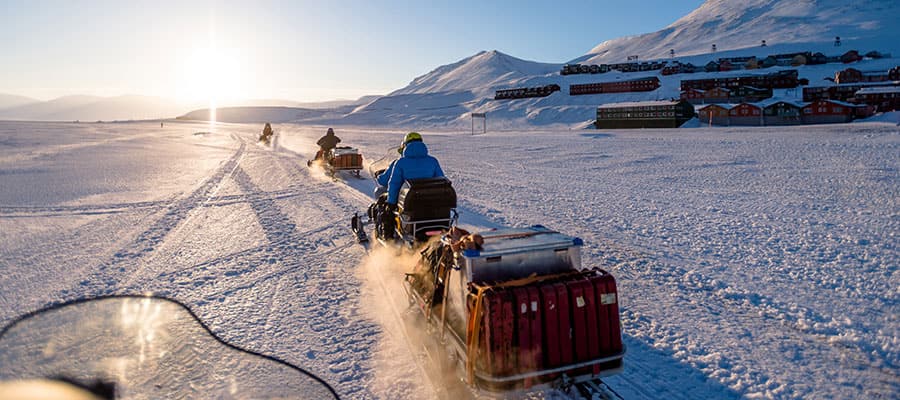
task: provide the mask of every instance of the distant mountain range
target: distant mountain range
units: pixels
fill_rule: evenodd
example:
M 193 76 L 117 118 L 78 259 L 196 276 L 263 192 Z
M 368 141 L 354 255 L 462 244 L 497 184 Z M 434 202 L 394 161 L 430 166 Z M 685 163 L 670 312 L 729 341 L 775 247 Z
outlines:
M 0 93 L 0 110 L 7 108 L 19 107 L 25 105 L 39 102 L 39 100 L 34 99 L 22 96 L 15 95 L 5 94 Z
M 414 128 L 461 129 L 468 126 L 471 112 L 488 113 L 491 127 L 497 129 L 553 124 L 583 126 L 592 119 L 597 105 L 611 102 L 653 100 L 679 97 L 678 84 L 684 75 L 662 76 L 655 71 L 560 76 L 561 65 L 523 60 L 495 50 L 483 51 L 454 63 L 442 66 L 414 79 L 406 86 L 384 96 L 367 96 L 359 99 L 314 103 L 300 103 L 283 100 L 252 100 L 217 109 L 217 120 L 233 122 L 289 122 L 370 125 Z M 838 55 L 850 49 L 866 52 L 874 50 L 900 57 L 900 25 L 896 22 L 900 11 L 900 0 L 870 0 L 863 2 L 840 0 L 709 0 L 693 11 L 660 31 L 605 41 L 569 62 L 591 64 L 624 62 L 632 55 L 641 60 L 670 60 L 674 50 L 674 60 L 702 65 L 719 57 L 758 56 L 799 51 L 820 51 L 828 55 Z M 142 96 L 121 96 L 113 98 L 71 96 L 45 102 L 14 96 L 0 95 L 0 119 L 71 120 L 169 118 L 209 119 L 209 110 L 180 106 L 169 100 Z M 663 87 L 651 92 L 568 96 L 568 84 L 614 81 L 652 75 L 660 78 Z M 494 101 L 493 96 L 496 89 L 539 86 L 556 83 L 564 90 L 543 98 Z M 799 67 L 800 75 L 815 85 L 846 66 L 841 64 Z M 900 65 L 898 58 L 864 61 L 855 67 L 875 70 Z M 778 91 L 775 96 L 798 96 L 797 91 Z M 842 47 L 834 47 L 835 36 L 841 36 Z M 698 73 L 690 78 L 702 78 L 709 73 Z
M 127 95 L 112 97 L 104 97 L 80 95 L 62 97 L 48 101 L 39 101 L 33 100 L 5 107 L 0 107 L 0 119 L 21 120 L 54 120 L 58 121 L 79 120 L 130 120 L 167 118 L 188 111 L 192 106 L 179 105 L 175 102 L 163 98 L 137 95 Z
M 656 71 L 559 76 L 560 64 L 549 64 L 522 60 L 497 51 L 487 51 L 441 67 L 415 79 L 408 85 L 355 110 L 343 118 L 343 122 L 358 124 L 370 123 L 402 126 L 467 129 L 471 112 L 486 113 L 492 129 L 515 129 L 525 126 L 561 124 L 577 127 L 584 126 L 594 118 L 596 107 L 604 103 L 666 99 L 679 97 L 679 84 L 684 75 L 662 76 Z M 672 59 L 670 51 L 674 50 L 674 60 L 702 65 L 719 57 L 760 56 L 801 51 L 820 51 L 828 55 L 837 55 L 854 48 L 864 53 L 874 50 L 900 57 L 900 25 L 896 22 L 900 11 L 900 0 L 874 0 L 863 2 L 839 0 L 708 0 L 695 10 L 660 31 L 610 40 L 599 44 L 586 54 L 573 58 L 570 63 L 596 64 L 625 62 L 633 55 L 640 61 Z M 658 76 L 663 87 L 651 92 L 568 96 L 568 84 L 604 82 L 645 77 Z M 494 91 L 498 89 L 540 86 L 552 83 L 560 85 L 562 91 L 543 98 L 493 101 Z M 841 64 L 800 67 L 800 75 L 814 84 L 825 84 L 822 80 L 849 66 Z M 877 60 L 867 60 L 854 67 L 875 70 L 885 70 L 900 63 L 897 58 Z M 795 98 L 801 94 L 796 90 L 779 90 L 775 95 Z M 699 73 L 689 76 L 694 79 L 722 74 Z M 842 47 L 833 46 L 837 35 L 841 38 Z
M 135 95 L 108 97 L 81 95 L 66 96 L 47 101 L 43 101 L 21 96 L 0 93 L 0 120 L 70 121 L 74 120 L 91 121 L 166 119 L 188 114 L 192 109 L 198 112 L 189 114 L 197 116 L 202 114 L 203 109 L 197 110 L 202 104 L 183 104 L 167 98 Z M 319 102 L 300 102 L 272 99 L 240 101 L 222 109 L 235 116 L 252 117 L 252 112 L 235 112 L 234 107 L 256 107 L 258 111 L 279 107 L 283 108 L 288 107 L 306 110 L 341 110 L 348 112 L 355 107 L 370 101 L 379 96 L 365 96 L 356 100 L 339 100 Z M 295 115 L 304 118 L 314 116 L 331 115 L 325 112 L 308 112 Z M 264 112 L 271 116 L 272 110 Z M 220 117 L 227 113 L 219 112 Z

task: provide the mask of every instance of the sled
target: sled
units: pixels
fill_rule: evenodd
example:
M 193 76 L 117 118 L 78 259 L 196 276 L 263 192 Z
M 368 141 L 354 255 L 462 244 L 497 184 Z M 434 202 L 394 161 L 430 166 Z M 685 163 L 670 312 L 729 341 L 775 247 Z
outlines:
M 545 386 L 567 389 L 574 385 L 599 383 L 599 378 L 621 372 L 626 349 L 622 341 L 616 284 L 612 275 L 601 269 L 582 269 L 580 254 L 583 241 L 537 225 L 527 228 L 511 228 L 472 234 L 454 229 L 424 248 L 413 272 L 406 274 L 404 286 L 411 303 L 415 304 L 430 328 L 426 331 L 446 346 L 448 357 L 456 361 L 453 370 L 472 387 L 491 392 L 535 389 Z
M 340 146 L 323 153 L 320 149 L 316 154 L 315 158 L 307 161 L 307 165 L 311 167 L 315 162 L 320 162 L 328 175 L 334 178 L 338 171 L 348 171 L 356 177 L 360 177 L 360 172 L 363 168 L 363 161 L 362 156 L 356 148 L 345 146 Z

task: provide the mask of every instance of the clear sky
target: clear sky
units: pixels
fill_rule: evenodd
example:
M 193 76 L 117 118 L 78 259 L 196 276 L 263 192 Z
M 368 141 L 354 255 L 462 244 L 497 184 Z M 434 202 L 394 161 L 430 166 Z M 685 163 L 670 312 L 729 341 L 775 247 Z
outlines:
M 359 0 L 273 1 L 86 1 L 0 0 L 0 93 L 23 95 L 43 100 L 71 94 L 101 95 L 142 94 L 193 101 L 249 99 L 282 99 L 305 101 L 354 98 L 369 94 L 384 94 L 407 85 L 411 80 L 439 66 L 452 63 L 483 50 L 497 50 L 525 60 L 560 63 L 579 57 L 604 40 L 660 30 L 699 6 L 703 0 L 513 1 L 468 0 L 446 1 Z

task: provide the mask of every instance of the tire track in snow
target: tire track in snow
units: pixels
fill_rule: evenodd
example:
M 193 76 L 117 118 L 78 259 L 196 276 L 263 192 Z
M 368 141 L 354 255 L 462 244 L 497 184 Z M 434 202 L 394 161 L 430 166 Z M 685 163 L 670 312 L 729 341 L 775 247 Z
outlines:
M 80 282 L 81 288 L 77 291 L 87 296 L 92 296 L 117 293 L 121 291 L 120 284 L 127 265 L 138 273 L 148 261 L 141 262 L 138 266 L 137 260 L 153 252 L 163 244 L 164 238 L 190 217 L 192 211 L 214 196 L 225 179 L 230 176 L 238 165 L 245 152 L 246 143 L 235 135 L 231 136 L 241 144 L 235 153 L 207 179 L 188 196 L 179 200 L 173 201 L 162 216 L 158 219 L 146 230 L 138 235 L 133 242 L 117 251 L 111 260 L 104 262 L 97 267 L 96 271 Z
M 115 213 L 138 211 L 150 208 L 152 212 L 171 203 L 171 199 L 166 200 L 125 203 L 119 203 L 75 206 L 0 206 L 0 217 L 43 217 L 56 216 L 79 215 L 110 214 Z
M 232 177 L 242 194 L 230 196 L 228 200 L 248 204 L 251 217 L 258 222 L 265 244 L 184 266 L 176 253 L 168 254 L 169 262 L 154 262 L 155 277 L 144 275 L 127 286 L 140 290 L 153 286 L 163 286 L 154 290 L 178 298 L 190 298 L 213 325 L 229 327 L 222 334 L 237 343 L 246 343 L 249 348 L 265 347 L 270 353 L 305 366 L 312 364 L 321 367 L 316 373 L 340 389 L 341 395 L 351 399 L 372 397 L 365 385 L 373 374 L 369 354 L 376 340 L 377 326 L 363 318 L 348 318 L 347 312 L 361 307 L 353 304 L 358 297 L 351 294 L 360 289 L 351 270 L 357 265 L 356 252 L 348 251 L 355 243 L 342 228 L 343 218 L 329 223 L 329 215 L 344 214 L 351 206 L 330 191 L 319 189 L 327 185 L 310 178 L 308 171 L 295 167 L 296 158 L 289 159 L 274 157 L 272 152 L 251 149 L 249 156 L 235 170 Z M 296 196 L 298 203 L 277 194 L 282 190 L 264 192 L 257 182 L 278 184 L 291 181 L 290 190 L 299 192 L 306 188 L 306 196 Z M 300 230 L 301 222 L 294 218 L 311 215 L 316 225 Z M 203 231 L 191 232 L 192 226 L 169 240 Z M 280 314 L 296 315 L 299 319 L 287 321 Z M 222 314 L 223 307 L 237 309 L 233 314 Z M 301 349 L 282 354 L 286 348 Z M 308 359 L 297 359 L 305 353 Z

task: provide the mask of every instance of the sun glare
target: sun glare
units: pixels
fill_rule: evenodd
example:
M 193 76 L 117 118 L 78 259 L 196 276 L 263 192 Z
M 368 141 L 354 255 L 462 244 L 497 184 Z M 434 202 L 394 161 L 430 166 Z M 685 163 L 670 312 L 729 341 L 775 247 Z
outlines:
M 240 58 L 237 50 L 212 47 L 196 48 L 184 61 L 183 66 L 182 84 L 179 85 L 179 100 L 185 102 L 196 102 L 208 104 L 212 107 L 230 101 L 238 100 L 243 98 L 241 77 Z

